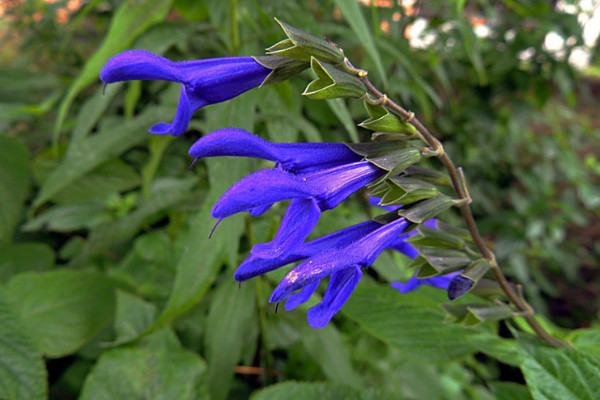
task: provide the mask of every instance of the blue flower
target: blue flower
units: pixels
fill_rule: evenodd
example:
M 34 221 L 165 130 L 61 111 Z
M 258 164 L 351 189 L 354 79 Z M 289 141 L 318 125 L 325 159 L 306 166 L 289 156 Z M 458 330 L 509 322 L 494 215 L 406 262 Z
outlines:
M 219 156 L 240 156 L 261 158 L 277 162 L 274 169 L 262 170 L 249 175 L 232 186 L 214 205 L 212 212 L 214 218 L 222 219 L 239 212 L 248 211 L 254 216 L 259 215 L 275 203 L 284 200 L 291 200 L 275 238 L 271 242 L 255 245 L 251 253 L 261 258 L 270 258 L 281 257 L 303 242 L 308 236 L 318 221 L 322 211 L 333 209 L 354 192 L 383 175 L 385 171 L 374 166 L 341 143 L 306 143 L 302 144 L 270 143 L 241 129 L 225 128 L 211 133 L 197 141 L 190 149 L 189 154 L 197 158 Z
M 429 278 L 422 279 L 418 279 L 416 276 L 412 276 L 406 283 L 396 282 L 391 283 L 392 287 L 400 291 L 400 293 L 406 293 L 418 289 L 420 286 L 425 285 L 433 286 L 442 289 L 447 290 L 449 286 L 452 279 L 459 274 L 459 272 L 455 272 L 446 275 Z
M 182 84 L 182 88 L 176 115 L 172 124 L 160 123 L 150 128 L 150 132 L 161 135 L 168 134 L 175 136 L 181 135 L 186 131 L 193 112 L 206 105 L 217 103 L 228 100 L 260 85 L 272 70 L 264 67 L 251 57 L 237 57 L 210 59 L 180 62 L 173 62 L 162 57 L 143 50 L 129 50 L 112 57 L 104 66 L 100 73 L 101 80 L 106 83 L 111 83 L 130 80 L 163 80 L 177 82 Z
M 330 276 L 329 283 L 322 301 L 308 311 L 307 317 L 310 326 L 314 328 L 323 328 L 340 309 L 350 296 L 362 276 L 362 269 L 371 265 L 382 251 L 388 247 L 412 224 L 404 218 L 400 218 L 383 226 L 373 222 L 367 222 L 336 233 L 334 236 L 321 238 L 321 242 L 313 245 L 318 251 L 312 254 L 305 247 L 299 246 L 299 252 L 304 250 L 303 256 L 310 255 L 307 259 L 289 272 L 274 290 L 269 301 L 274 302 L 279 302 L 287 298 L 286 310 L 290 310 L 309 299 L 318 286 L 321 279 Z M 235 272 L 240 275 L 246 271 L 239 272 L 243 265 Z M 327 249 L 323 249 L 323 244 L 332 245 Z M 300 289 L 299 293 L 291 294 Z

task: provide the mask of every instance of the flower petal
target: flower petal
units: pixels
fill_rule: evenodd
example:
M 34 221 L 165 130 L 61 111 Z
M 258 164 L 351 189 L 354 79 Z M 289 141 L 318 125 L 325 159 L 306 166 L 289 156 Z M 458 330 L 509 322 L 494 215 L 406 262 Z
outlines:
M 152 133 L 159 135 L 171 134 L 173 136 L 178 136 L 183 134 L 187 129 L 193 113 L 195 109 L 190 103 L 185 87 L 182 87 L 181 93 L 177 110 L 176 115 L 172 123 L 173 124 L 161 123 L 155 125 L 148 130 Z
M 314 189 L 310 190 L 317 195 L 322 210 L 333 209 L 353 193 L 367 184 L 385 174 L 385 171 L 374 166 L 368 161 L 361 161 L 339 166 L 308 174 L 302 176 L 303 180 Z
M 297 174 L 309 172 L 318 169 L 322 169 L 358 161 L 362 158 L 353 152 L 343 143 L 272 143 L 264 140 L 244 130 L 235 128 L 223 128 L 208 134 L 197 141 L 189 150 L 190 155 L 196 157 L 237 156 L 260 158 L 279 162 L 283 169 Z
M 103 67 L 100 73 L 100 77 L 103 82 L 108 83 L 131 80 L 165 80 L 183 83 L 185 79 L 185 74 L 183 74 L 177 64 L 165 58 L 143 50 L 128 50 L 112 57 Z
M 299 180 L 293 175 L 277 169 L 258 171 L 242 179 L 231 187 L 215 204 L 212 211 L 212 217 L 221 219 L 239 212 L 248 211 L 257 207 L 269 205 L 279 201 L 296 198 L 308 198 L 312 197 L 305 183 Z
M 308 301 L 314 292 L 315 292 L 319 285 L 320 281 L 316 281 L 313 284 L 305 286 L 300 292 L 290 295 L 287 299 L 285 305 L 285 310 L 290 311 L 302 304 Z
M 194 143 L 188 152 L 191 156 L 199 158 L 205 157 L 226 156 L 235 156 L 259 158 L 274 161 L 278 161 L 279 157 L 276 148 L 273 144 L 262 139 L 242 129 L 232 128 L 224 128 L 212 132 L 206 135 Z
M 321 303 L 308 310 L 307 317 L 309 325 L 314 328 L 322 328 L 326 326 L 334 315 L 340 310 L 356 287 L 362 276 L 362 272 L 360 267 L 352 267 L 337 272 L 332 275 L 323 299 Z
M 452 278 L 459 274 L 461 272 L 454 272 L 449 274 L 441 276 L 431 278 L 419 279 L 414 276 L 409 279 L 406 283 L 398 282 L 394 282 L 389 284 L 394 288 L 400 291 L 400 293 L 406 293 L 418 289 L 420 286 L 425 285 L 433 286 L 442 289 L 446 290 L 448 287 Z
M 286 254 L 291 250 L 304 242 L 304 241 L 310 234 L 318 222 L 321 212 L 315 200 L 311 198 L 307 199 L 293 199 L 290 203 L 274 239 L 271 242 L 254 245 L 251 251 L 252 254 L 261 258 L 272 258 L 279 257 Z
M 311 257 L 294 268 L 286 275 L 274 290 L 269 301 L 274 302 L 281 301 L 294 291 L 334 273 L 354 265 L 364 267 L 371 265 L 380 253 L 402 232 L 409 226 L 409 222 L 402 217 L 373 231 L 346 247 L 337 249 L 322 251 Z
M 382 226 L 381 224 L 373 221 L 369 221 L 349 227 L 303 244 L 293 249 L 286 255 L 273 259 L 262 259 L 251 254 L 238 268 L 233 277 L 240 282 L 266 273 L 291 263 L 305 259 L 325 250 L 345 247 L 359 239 L 365 235 Z
M 272 71 L 259 63 L 252 57 L 230 57 L 177 63 L 182 73 L 185 77 L 185 84 L 192 103 L 197 101 L 207 104 L 212 104 L 228 100 L 262 84 L 264 80 Z

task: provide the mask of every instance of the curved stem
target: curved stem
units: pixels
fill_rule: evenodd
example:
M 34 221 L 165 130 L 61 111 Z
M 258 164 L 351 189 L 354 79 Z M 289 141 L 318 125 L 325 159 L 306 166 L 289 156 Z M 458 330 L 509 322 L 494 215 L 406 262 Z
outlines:
M 415 116 L 413 112 L 408 111 L 393 101 L 379 90 L 369 81 L 366 71 L 356 68 L 346 59 L 343 64 L 346 70 L 355 75 L 361 80 L 368 92 L 378 100 L 391 112 L 413 125 L 419 133 L 422 140 L 430 146 L 433 151 L 439 151 L 438 157 L 448 172 L 450 177 L 452 186 L 459 200 L 466 200 L 460 208 L 468 229 L 473 240 L 483 257 L 489 260 L 492 272 L 509 301 L 521 312 L 523 312 L 523 317 L 539 338 L 548 344 L 557 347 L 562 347 L 566 344 L 546 331 L 533 314 L 532 309 L 516 291 L 508 281 L 498 265 L 494 254 L 487 245 L 478 230 L 469 204 L 470 198 L 466 189 L 464 178 L 448 155 L 444 151 L 441 143 Z

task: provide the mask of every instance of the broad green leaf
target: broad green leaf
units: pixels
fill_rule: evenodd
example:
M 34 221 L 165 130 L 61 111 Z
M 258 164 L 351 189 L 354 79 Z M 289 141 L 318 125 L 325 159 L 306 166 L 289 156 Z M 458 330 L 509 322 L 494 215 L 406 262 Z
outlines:
M 80 177 L 67 187 L 63 189 L 54 196 L 53 200 L 59 203 L 63 204 L 86 201 L 91 199 L 104 197 L 110 194 L 130 190 L 140 185 L 140 178 L 137 172 L 130 166 L 124 162 L 118 159 L 112 159 L 103 163 L 84 176 Z
M 550 348 L 539 341 L 523 336 L 519 338 L 519 342 L 524 350 L 521 366 L 525 379 L 532 395 L 535 400 L 594 400 L 600 398 L 600 362 L 587 354 L 568 347 L 560 348 Z
M 151 26 L 163 20 L 167 15 L 173 0 L 128 0 L 122 3 L 114 15 L 104 42 L 92 57 L 87 61 L 78 77 L 74 81 L 60 105 L 54 128 L 54 142 L 57 142 L 63 123 L 68 111 L 76 96 L 91 83 L 99 81 L 99 72 L 109 58 L 128 48 L 138 36 Z
M 21 218 L 21 213 L 30 185 L 29 181 L 28 162 L 29 157 L 27 147 L 14 138 L 2 135 L 0 135 L 0 241 L 0 245 L 8 243 L 12 240 L 12 235 L 15 228 Z
M 258 322 L 256 318 L 255 303 L 255 288 L 252 282 L 246 283 L 239 287 L 237 282 L 232 279 L 231 275 L 227 274 L 228 280 L 220 283 L 217 287 L 211 300 L 206 325 L 207 329 L 205 339 L 207 352 L 208 374 L 208 380 L 211 399 L 216 400 L 222 400 L 226 398 L 231 386 L 234 374 L 234 369 L 241 357 L 245 345 L 252 342 L 256 339 Z M 255 332 L 254 336 L 249 332 Z
M 499 382 L 490 382 L 489 384 L 497 400 L 533 400 L 527 388 L 527 386 L 512 382 Z
M 580 329 L 572 332 L 569 338 L 569 342 L 578 350 L 584 352 L 589 355 L 596 358 L 596 360 L 600 362 L 600 331 L 597 327 L 596 329 Z
M 156 308 L 154 304 L 145 302 L 140 298 L 125 291 L 117 290 L 116 295 L 115 329 L 116 337 L 114 344 L 120 344 L 125 343 L 137 337 L 147 329 L 153 323 L 156 313 Z
M 353 389 L 344 385 L 333 383 L 316 383 L 294 382 L 286 382 L 274 385 L 256 392 L 251 396 L 250 400 L 311 400 L 317 399 L 322 400 L 341 400 L 339 399 L 355 400 L 359 399 L 357 392 Z
M 47 375 L 42 356 L 36 344 L 27 334 L 28 330 L 15 311 L 15 305 L 5 287 L 0 285 L 0 398 L 11 400 L 42 400 L 47 398 Z
M 469 354 L 475 350 L 474 346 L 470 343 L 469 336 L 478 331 L 453 324 L 445 323 L 443 313 L 439 308 L 426 308 L 423 296 L 427 293 L 433 293 L 422 288 L 416 293 L 401 295 L 392 288 L 359 285 L 346 304 L 342 309 L 343 314 L 355 321 L 367 332 L 399 350 L 408 358 L 415 360 L 429 362 L 447 362 Z M 441 302 L 444 294 L 441 290 L 437 294 Z
M 135 346 L 111 349 L 104 352 L 87 378 L 80 396 L 79 400 L 121 400 L 144 399 L 177 400 L 195 400 L 208 398 L 206 379 L 206 366 L 203 360 L 195 354 L 181 348 L 177 349 Z
M 93 128 L 107 108 L 112 102 L 116 94 L 119 93 L 122 83 L 118 82 L 98 89 L 94 95 L 85 102 L 78 113 L 73 130 L 71 138 L 71 141 L 77 142 L 83 140 L 91 132 Z
M 26 242 L 22 243 L 15 243 L 9 246 L 0 249 L 0 282 L 7 282 L 13 276 L 19 273 L 31 271 L 44 271 L 50 269 L 54 264 L 55 257 L 53 249 L 45 243 L 33 242 Z
M 76 180 L 84 176 L 90 171 L 104 162 L 120 154 L 147 139 L 149 135 L 147 129 L 155 123 L 171 119 L 174 111 L 167 107 L 154 107 L 146 109 L 140 116 L 113 127 L 107 128 L 83 140 L 71 143 L 64 158 L 59 165 L 45 180 L 33 204 L 34 208 L 53 198 L 57 194 Z
M 82 271 L 56 270 L 49 272 L 33 272 L 16 275 L 8 284 L 8 291 L 15 300 L 17 310 L 30 335 L 44 355 L 52 357 L 59 357 L 71 354 L 90 340 L 112 320 L 114 311 L 114 282 L 97 272 Z
M 345 0 L 335 0 L 335 3 L 342 13 L 344 17 L 349 24 L 356 35 L 362 43 L 367 53 L 375 64 L 377 72 L 384 86 L 387 86 L 387 79 L 381 58 L 368 26 L 360 9 L 358 2 Z
M 228 188 L 249 172 L 249 164 L 247 160 L 239 158 L 216 158 L 205 160 L 209 174 L 210 189 L 201 209 L 195 217 L 178 265 L 173 291 L 163 311 L 149 331 L 160 328 L 170 323 L 173 319 L 187 311 L 201 300 L 214 280 L 222 262 L 226 261 L 232 266 L 237 265 L 239 239 L 244 229 L 242 215 L 231 216 L 222 221 L 214 232 L 211 240 L 209 237 L 216 222 L 211 216 L 211 211 L 214 204 Z M 242 95 L 225 103 L 210 106 L 206 125 L 209 130 L 230 126 L 251 130 L 254 124 L 255 97 Z
M 179 203 L 189 196 L 190 191 L 196 182 L 192 179 L 186 179 L 182 180 L 178 179 L 165 178 L 165 179 L 156 180 L 150 191 L 150 196 L 148 200 L 144 200 L 133 212 L 126 216 L 115 221 L 104 224 L 91 231 L 88 239 L 76 258 L 71 261 L 74 266 L 82 263 L 90 257 L 99 253 L 115 241 L 133 236 L 140 228 L 146 219 L 167 208 Z
M 359 388 L 363 387 L 362 378 L 352 367 L 351 355 L 349 349 L 344 342 L 342 337 L 338 330 L 331 324 L 321 329 L 315 329 L 311 328 L 307 325 L 303 325 L 303 330 L 301 333 L 302 343 L 307 352 L 317 363 L 326 377 L 333 382 L 341 383 L 355 388 Z
M 102 201 L 85 201 L 80 203 L 61 205 L 49 208 L 23 225 L 21 229 L 26 232 L 32 232 L 42 230 L 46 230 L 58 232 L 69 232 L 81 229 L 90 229 L 103 222 L 102 219 L 108 217 L 100 215 L 106 206 Z
M 267 387 L 256 392 L 250 397 L 250 400 L 311 400 L 315 399 L 324 400 L 393 400 L 401 400 L 405 398 L 398 393 L 387 393 L 375 388 L 360 391 L 341 384 L 329 382 L 320 383 L 298 382 L 284 382 Z

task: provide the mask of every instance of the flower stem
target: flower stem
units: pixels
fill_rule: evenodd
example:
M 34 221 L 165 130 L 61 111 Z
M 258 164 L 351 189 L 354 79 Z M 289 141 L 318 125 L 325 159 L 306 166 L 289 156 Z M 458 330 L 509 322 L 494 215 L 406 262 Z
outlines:
M 448 154 L 444 152 L 441 142 L 415 117 L 414 113 L 406 110 L 376 88 L 369 80 L 366 71 L 354 67 L 346 58 L 343 63 L 343 67 L 349 72 L 357 76 L 362 82 L 369 93 L 391 112 L 413 125 L 419 133 L 419 138 L 425 142 L 430 147 L 430 151 L 438 152 L 438 158 L 447 170 L 450 176 L 452 186 L 456 193 L 458 200 L 464 200 L 460 207 L 468 229 L 473 240 L 483 257 L 490 261 L 491 270 L 506 296 L 519 312 L 523 312 L 523 317 L 540 339 L 551 346 L 560 347 L 567 346 L 564 342 L 553 336 L 537 321 L 531 308 L 507 280 L 500 268 L 493 253 L 489 248 L 480 234 L 477 227 L 469 204 L 471 200 L 468 194 L 465 180 L 461 170 L 457 169 Z

